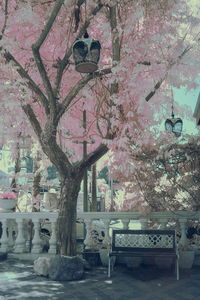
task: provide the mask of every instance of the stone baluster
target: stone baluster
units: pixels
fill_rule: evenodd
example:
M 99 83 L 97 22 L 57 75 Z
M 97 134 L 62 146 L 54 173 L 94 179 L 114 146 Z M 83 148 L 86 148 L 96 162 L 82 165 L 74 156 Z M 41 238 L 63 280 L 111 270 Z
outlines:
M 41 253 L 42 251 L 42 240 L 41 240 L 39 232 L 40 232 L 40 221 L 37 219 L 33 219 L 34 229 L 34 236 L 32 242 L 33 247 L 32 248 L 31 253 Z
M 8 247 L 8 243 L 7 228 L 7 221 L 8 220 L 4 219 L 1 221 L 2 225 L 2 235 L 0 241 L 1 245 L 0 250 L 0 252 L 7 252 Z
M 33 231 L 33 226 L 32 221 L 31 219 L 27 219 L 26 222 L 26 224 L 24 230 L 24 235 L 26 242 L 26 252 L 31 252 L 31 245 L 32 247 L 31 243 Z
M 140 220 L 141 226 L 142 231 L 143 230 L 147 229 L 148 225 L 148 219 L 141 218 Z
M 109 235 L 109 231 L 110 219 L 105 219 L 103 220 L 105 227 L 105 234 L 102 244 L 102 246 L 109 249 L 109 248 L 111 244 L 111 240 Z
M 160 218 L 159 221 L 160 225 L 159 229 L 163 230 L 166 229 L 166 226 L 168 222 L 168 219 L 166 218 Z
M 128 230 L 129 229 L 129 225 L 130 219 L 122 219 L 121 221 L 123 225 L 123 229 Z
M 8 219 L 8 251 L 11 252 L 12 252 L 14 248 L 14 244 L 15 244 L 14 242 L 13 233 L 15 230 L 16 225 L 15 220 L 10 219 L 9 221 Z
M 186 231 L 186 227 L 187 219 L 185 218 L 180 218 L 179 221 L 181 232 L 181 237 L 179 241 L 179 245 L 186 246 L 188 242 L 187 240 Z
M 90 234 L 91 236 L 92 224 L 92 220 L 90 219 L 84 219 L 85 226 L 86 232 L 86 236 L 84 241 L 85 249 L 91 249 L 93 246 L 93 240 L 92 242 L 91 238 Z
M 24 237 L 23 234 L 23 219 L 16 219 L 18 230 L 16 231 L 18 231 L 17 236 L 15 243 L 14 252 L 17 253 L 22 253 L 26 252 L 26 246 L 25 242 L 26 242 Z
M 56 230 L 57 220 L 51 220 L 51 237 L 49 241 L 49 249 L 48 253 L 51 254 L 56 254 L 57 252 L 57 241 Z

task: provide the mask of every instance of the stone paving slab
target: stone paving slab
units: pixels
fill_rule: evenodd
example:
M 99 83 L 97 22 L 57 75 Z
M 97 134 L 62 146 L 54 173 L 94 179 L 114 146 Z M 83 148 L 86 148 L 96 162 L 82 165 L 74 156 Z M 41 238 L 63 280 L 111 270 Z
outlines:
M 114 271 L 111 278 L 107 278 L 107 268 L 99 267 L 86 272 L 84 277 L 81 281 L 61 282 L 51 281 L 44 277 L 38 276 L 33 272 L 33 261 L 24 261 L 13 259 L 9 259 L 0 263 L 0 300 L 32 300 L 30 299 L 48 300 L 125 300 L 200 300 L 200 267 L 196 267 L 189 271 L 180 271 L 180 279 L 178 282 L 172 271 L 163 271 L 159 270 L 154 267 L 146 266 L 141 267 L 136 270 L 132 270 L 121 266 L 117 266 Z

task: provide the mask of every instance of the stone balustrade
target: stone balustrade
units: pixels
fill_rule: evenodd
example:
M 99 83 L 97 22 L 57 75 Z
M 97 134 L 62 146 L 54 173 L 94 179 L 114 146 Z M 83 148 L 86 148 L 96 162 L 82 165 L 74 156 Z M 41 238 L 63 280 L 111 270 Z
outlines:
M 196 212 L 184 211 L 179 211 L 175 212 L 155 212 L 145 215 L 135 212 L 80 212 L 77 216 L 77 223 L 86 229 L 82 231 L 86 250 L 87 249 L 98 249 L 98 243 L 101 239 L 101 245 L 109 245 L 111 241 L 112 229 L 118 228 L 131 229 L 144 229 L 153 228 L 157 229 L 174 228 L 179 232 L 179 242 L 185 247 L 189 242 L 194 249 L 200 249 L 200 235 L 196 235 L 193 239 L 188 239 L 186 235 L 187 228 L 199 226 L 199 234 L 200 232 L 200 211 Z M 48 239 L 48 254 L 55 254 L 56 252 L 57 241 L 56 236 L 56 225 L 58 216 L 58 212 L 42 212 L 26 213 L 13 212 L 9 213 L 0 213 L 1 232 L 0 235 L 0 252 L 4 252 L 25 253 L 30 252 L 36 254 L 43 252 L 44 241 L 42 240 L 41 229 L 47 229 L 50 235 Z M 98 240 L 93 234 L 98 232 Z
M 135 212 L 86 212 L 78 214 L 78 218 L 84 222 L 86 226 L 86 236 L 84 242 L 86 249 L 90 249 L 95 247 L 93 239 L 91 232 L 95 230 L 101 235 L 101 230 L 104 230 L 103 244 L 108 245 L 111 241 L 112 229 L 167 229 L 176 229 L 179 235 L 178 242 L 184 247 L 188 246 L 190 243 L 190 247 L 196 249 L 200 249 L 200 235 L 196 235 L 189 240 L 186 235 L 188 227 L 199 227 L 199 234 L 200 234 L 200 211 L 195 212 L 191 211 L 181 211 L 169 212 L 153 212 L 147 215 L 143 215 L 139 213 Z M 102 220 L 99 224 L 100 228 L 98 232 L 98 225 L 97 220 Z M 98 245 L 95 246 L 98 248 Z
M 9 213 L 0 213 L 1 232 L 0 247 L 0 252 L 4 252 L 25 253 L 30 252 L 34 254 L 42 253 L 44 242 L 41 237 L 41 228 L 48 230 L 50 235 L 48 243 L 49 245 L 48 253 L 52 254 L 56 254 L 56 247 L 57 243 L 56 236 L 56 225 L 58 216 L 58 212 L 50 212 L 26 213 L 13 212 Z

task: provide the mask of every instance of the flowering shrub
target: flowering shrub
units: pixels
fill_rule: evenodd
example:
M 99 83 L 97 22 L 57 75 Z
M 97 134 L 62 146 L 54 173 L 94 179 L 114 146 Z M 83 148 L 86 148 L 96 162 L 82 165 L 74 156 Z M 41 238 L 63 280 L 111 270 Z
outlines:
M 0 194 L 0 199 L 16 199 L 17 197 L 15 193 L 13 192 L 5 192 Z

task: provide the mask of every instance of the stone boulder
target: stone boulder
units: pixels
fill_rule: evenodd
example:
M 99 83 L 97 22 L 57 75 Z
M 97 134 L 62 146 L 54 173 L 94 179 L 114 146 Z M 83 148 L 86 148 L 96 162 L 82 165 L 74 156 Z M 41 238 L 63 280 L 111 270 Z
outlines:
M 60 256 L 58 255 L 51 259 L 48 271 L 48 275 L 50 279 L 58 281 L 65 281 L 78 280 L 82 279 L 84 272 L 84 265 L 83 260 L 79 257 L 77 256 L 73 257 L 65 256 Z
M 49 272 L 50 258 L 44 257 L 40 257 L 34 261 L 34 267 L 33 267 L 35 272 L 36 272 L 37 275 L 48 276 Z

